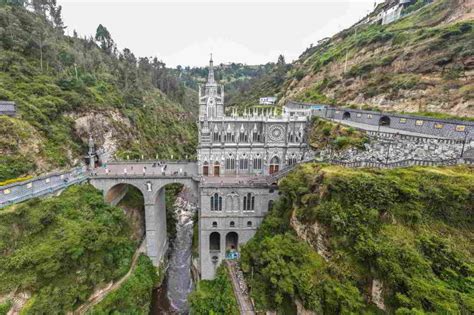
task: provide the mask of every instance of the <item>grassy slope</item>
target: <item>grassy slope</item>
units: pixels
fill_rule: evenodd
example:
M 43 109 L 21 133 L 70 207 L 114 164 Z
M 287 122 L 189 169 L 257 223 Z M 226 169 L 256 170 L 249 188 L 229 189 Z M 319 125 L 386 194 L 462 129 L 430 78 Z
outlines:
M 209 314 L 224 315 L 230 314 L 231 315 L 239 314 L 238 306 L 234 294 L 231 281 L 230 276 L 225 265 L 221 265 L 217 271 L 216 278 L 213 280 L 203 280 L 198 282 L 196 290 L 190 294 L 189 298 L 191 312 L 194 314 L 201 315 Z
M 346 103 L 367 104 L 378 107 L 380 99 L 384 99 L 385 109 L 393 109 L 399 111 L 432 111 L 464 115 L 473 115 L 472 99 L 473 95 L 472 76 L 468 73 L 472 68 L 468 61 L 472 55 L 474 32 L 472 20 L 446 22 L 460 6 L 457 0 L 438 0 L 407 17 L 386 26 L 364 25 L 351 28 L 336 35 L 328 42 L 311 48 L 304 52 L 287 78 L 289 88 L 285 92 L 285 98 L 306 101 L 344 104 Z M 346 72 L 344 72 L 346 53 L 348 62 Z
M 435 168 L 410 168 L 384 171 L 376 170 L 354 170 L 337 167 L 308 164 L 301 167 L 280 182 L 282 197 L 260 227 L 256 236 L 242 249 L 242 266 L 247 273 L 252 295 L 260 309 L 277 309 L 288 301 L 297 298 L 302 301 L 306 308 L 322 313 L 377 313 L 375 306 L 368 301 L 372 279 L 380 279 L 384 284 L 383 297 L 388 310 L 398 314 L 433 313 L 472 313 L 474 309 L 472 278 L 474 274 L 474 218 L 472 204 L 474 193 L 474 177 L 471 169 L 467 167 Z M 298 238 L 290 227 L 290 217 L 293 211 L 302 224 L 309 225 L 318 222 L 328 243 L 330 255 L 329 261 L 325 262 L 314 250 L 316 243 L 307 244 Z
M 148 257 L 144 255 L 139 257 L 138 264 L 130 277 L 124 282 L 120 288 L 115 291 L 108 294 L 106 298 L 92 309 L 88 314 L 98 315 L 115 313 L 126 314 L 149 314 L 150 308 L 152 291 L 154 287 L 159 279 L 155 268 Z
M 166 70 L 149 70 L 150 66 L 136 66 L 133 55 L 120 58 L 101 49 L 91 40 L 65 36 L 42 16 L 27 11 L 20 7 L 0 5 L 0 99 L 16 101 L 19 110 L 20 118 L 1 118 L 0 128 L 4 136 L 0 143 L 0 181 L 24 175 L 72 165 L 86 153 L 87 130 L 75 128 L 75 120 L 88 114 L 95 123 L 92 131 L 99 146 L 105 142 L 104 134 L 110 131 L 117 142 L 117 155 L 136 157 L 141 155 L 182 156 L 193 153 L 196 142 L 196 129 L 191 112 L 170 99 L 155 87 L 156 76 Z M 42 68 L 39 45 L 41 38 L 44 42 Z M 106 117 L 105 122 L 98 119 L 101 115 Z
M 130 225 L 121 209 L 106 205 L 100 192 L 88 185 L 70 187 L 59 197 L 44 199 L 35 199 L 0 210 L 0 279 L 0 295 L 16 290 L 20 292 L 27 291 L 33 294 L 25 309 L 26 314 L 43 313 L 62 313 L 73 310 L 86 300 L 97 286 L 105 284 L 124 275 L 128 270 L 136 244 L 131 239 L 131 230 Z M 131 292 L 131 298 L 135 297 Z
M 353 128 L 344 126 L 340 124 L 338 124 L 315 117 L 313 120 L 309 135 L 309 142 L 312 147 L 316 149 L 322 149 L 328 146 L 337 150 L 344 149 L 348 147 L 364 148 L 363 144 L 369 141 L 368 137 L 362 132 Z

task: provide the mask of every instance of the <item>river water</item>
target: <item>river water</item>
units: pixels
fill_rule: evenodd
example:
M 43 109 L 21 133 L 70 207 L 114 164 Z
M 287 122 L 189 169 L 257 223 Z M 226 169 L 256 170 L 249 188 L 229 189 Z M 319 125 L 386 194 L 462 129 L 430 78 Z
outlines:
M 169 264 L 164 285 L 153 292 L 153 300 L 151 314 L 186 314 L 190 311 L 187 301 L 188 294 L 193 290 L 193 283 L 191 273 L 192 245 L 193 227 L 193 219 L 196 207 L 187 189 L 183 188 L 176 200 L 174 207 L 178 217 L 177 226 L 177 233 L 171 249 Z

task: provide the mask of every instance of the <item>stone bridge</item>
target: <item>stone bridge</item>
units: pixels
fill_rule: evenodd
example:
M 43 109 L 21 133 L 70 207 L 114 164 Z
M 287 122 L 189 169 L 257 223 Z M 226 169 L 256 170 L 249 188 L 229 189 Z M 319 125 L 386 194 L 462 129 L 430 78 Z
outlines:
M 96 188 L 102 191 L 104 196 L 105 201 L 113 205 L 117 205 L 125 195 L 130 185 L 136 188 L 142 193 L 144 200 L 146 240 L 146 252 L 153 262 L 155 266 L 158 266 L 166 253 L 168 245 L 166 222 L 165 187 L 170 184 L 177 183 L 185 185 L 199 199 L 199 195 L 198 191 L 200 179 L 197 175 L 197 162 L 165 162 L 161 163 L 157 161 L 142 162 L 128 162 L 114 162 L 109 164 L 105 167 L 94 170 L 89 179 L 90 183 Z

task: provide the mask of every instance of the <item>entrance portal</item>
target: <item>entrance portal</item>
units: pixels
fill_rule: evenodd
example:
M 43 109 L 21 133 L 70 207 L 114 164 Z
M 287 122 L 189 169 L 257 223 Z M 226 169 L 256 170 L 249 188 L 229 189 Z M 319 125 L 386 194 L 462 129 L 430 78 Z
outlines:
M 390 126 L 390 118 L 387 116 L 382 116 L 379 120 L 379 125 L 382 126 Z
M 351 116 L 350 112 L 344 112 L 343 116 L 342 117 L 343 120 L 350 120 Z
M 271 174 L 275 173 L 279 171 L 279 167 L 280 161 L 278 157 L 276 156 L 275 156 L 271 159 L 269 169 L 269 174 Z
M 235 250 L 236 252 L 238 249 L 238 234 L 235 232 L 229 232 L 226 236 L 226 250 L 229 251 Z

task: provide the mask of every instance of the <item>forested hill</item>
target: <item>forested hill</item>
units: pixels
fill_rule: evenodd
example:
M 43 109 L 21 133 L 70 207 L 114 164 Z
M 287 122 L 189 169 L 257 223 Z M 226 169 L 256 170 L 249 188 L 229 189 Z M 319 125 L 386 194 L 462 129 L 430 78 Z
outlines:
M 248 65 L 234 62 L 226 64 L 222 63 L 214 65 L 215 75 L 215 79 L 221 84 L 225 85 L 225 102 L 226 106 L 230 106 L 238 104 L 246 103 L 247 99 L 250 99 L 249 104 L 255 105 L 255 102 L 258 102 L 258 97 L 263 96 L 271 96 L 278 91 L 269 91 L 270 95 L 262 95 L 254 94 L 252 99 L 247 94 L 255 90 L 254 85 L 262 81 L 267 77 L 272 74 L 275 68 L 275 63 L 269 62 L 264 65 Z M 178 66 L 172 72 L 188 87 L 197 92 L 199 84 L 205 84 L 208 73 L 208 67 L 184 67 Z
M 288 100 L 293 100 L 373 107 L 389 110 L 416 112 L 439 112 L 465 116 L 474 116 L 473 88 L 474 6 L 473 1 L 453 0 L 437 0 L 431 1 L 417 0 L 403 11 L 406 16 L 390 24 L 384 25 L 365 23 L 359 23 L 309 48 L 294 62 L 277 88 L 280 104 L 284 104 Z M 265 94 L 275 89 L 272 78 L 266 77 L 255 86 L 255 91 L 249 94 Z M 374 17 L 384 8 L 382 3 L 368 17 Z
M 149 157 L 159 154 L 164 157 L 173 154 L 177 157 L 193 154 L 196 142 L 196 130 L 193 116 L 195 112 L 188 100 L 195 98 L 195 92 L 187 88 L 164 63 L 154 58 L 138 58 L 128 49 L 119 52 L 106 26 L 98 25 L 96 37 L 81 38 L 74 32 L 73 36 L 64 36 L 64 27 L 61 17 L 61 9 L 55 4 L 56 0 L 26 2 L 22 1 L 0 0 L 0 100 L 16 101 L 19 113 L 17 118 L 0 117 L 0 181 L 25 175 L 69 166 L 78 162 L 87 151 L 86 142 L 90 131 L 99 146 L 112 154 L 134 158 L 142 154 Z

